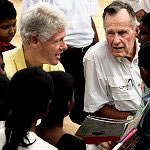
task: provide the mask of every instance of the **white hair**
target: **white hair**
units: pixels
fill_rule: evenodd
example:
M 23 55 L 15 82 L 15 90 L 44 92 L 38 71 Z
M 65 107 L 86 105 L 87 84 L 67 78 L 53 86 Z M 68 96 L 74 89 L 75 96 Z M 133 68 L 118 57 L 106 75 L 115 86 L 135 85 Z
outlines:
M 66 18 L 63 12 L 56 7 L 51 5 L 50 3 L 41 2 L 33 5 L 26 11 L 24 16 L 22 18 L 20 23 L 21 29 L 20 34 L 21 32 L 22 43 L 30 42 L 32 36 L 35 35 L 37 36 L 40 41 L 44 41 L 43 42 L 48 40 L 56 33 L 61 29 L 65 29 L 67 24 L 66 19 Z

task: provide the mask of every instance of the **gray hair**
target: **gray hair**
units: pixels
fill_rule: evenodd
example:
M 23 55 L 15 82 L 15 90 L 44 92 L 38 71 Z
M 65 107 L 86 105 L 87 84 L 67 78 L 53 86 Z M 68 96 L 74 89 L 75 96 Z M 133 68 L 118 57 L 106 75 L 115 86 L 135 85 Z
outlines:
M 63 12 L 54 6 L 48 3 L 42 2 L 43 3 L 38 3 L 32 6 L 27 10 L 25 14 L 21 20 L 21 25 L 20 23 L 21 28 L 20 35 L 21 33 L 22 43 L 24 44 L 28 42 L 30 42 L 32 36 L 35 35 L 37 36 L 39 40 L 43 42 L 48 40 L 56 33 L 61 29 L 66 28 L 67 23 L 66 18 Z
M 103 23 L 104 25 L 105 21 L 104 22 L 106 14 L 108 14 L 112 16 L 117 14 L 121 9 L 126 9 L 129 15 L 130 15 L 131 21 L 131 26 L 134 30 L 136 28 L 137 24 L 136 14 L 135 13 L 133 9 L 130 5 L 131 4 L 125 3 L 127 2 L 118 1 L 114 1 L 104 9 L 103 18 Z

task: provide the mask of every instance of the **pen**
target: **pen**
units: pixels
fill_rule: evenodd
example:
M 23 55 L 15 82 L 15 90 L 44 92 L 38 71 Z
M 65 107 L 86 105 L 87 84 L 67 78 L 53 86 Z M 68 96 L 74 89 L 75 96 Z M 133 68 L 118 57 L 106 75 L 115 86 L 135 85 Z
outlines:
M 119 142 L 112 150 L 118 150 L 123 144 L 123 142 Z
M 130 139 L 137 131 L 137 128 L 135 128 L 131 130 L 127 135 L 128 136 L 125 136 L 123 140 L 122 139 L 123 143 L 124 143 Z
M 117 150 L 127 141 L 137 132 L 137 128 L 132 129 L 120 142 L 113 148 L 113 150 Z

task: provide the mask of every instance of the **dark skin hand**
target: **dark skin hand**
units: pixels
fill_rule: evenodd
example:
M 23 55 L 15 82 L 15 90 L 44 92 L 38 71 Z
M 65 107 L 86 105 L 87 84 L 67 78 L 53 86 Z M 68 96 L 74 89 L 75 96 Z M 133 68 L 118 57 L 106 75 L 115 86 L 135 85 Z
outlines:
M 91 16 L 92 27 L 94 31 L 94 35 L 93 44 L 96 44 L 99 40 L 96 28 L 93 18 Z
M 137 20 L 139 23 L 146 12 L 142 9 L 138 11 L 137 10 L 136 15 Z

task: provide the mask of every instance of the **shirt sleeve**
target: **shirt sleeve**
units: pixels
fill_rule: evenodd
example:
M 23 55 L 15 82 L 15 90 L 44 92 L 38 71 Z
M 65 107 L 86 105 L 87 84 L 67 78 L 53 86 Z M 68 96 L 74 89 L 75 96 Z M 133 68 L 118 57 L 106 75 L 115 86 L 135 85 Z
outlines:
M 88 58 L 85 54 L 84 60 L 83 58 L 84 70 L 85 78 L 86 82 L 85 87 L 84 107 L 84 111 L 88 112 L 93 113 L 97 111 L 105 105 L 105 104 L 110 102 L 110 98 L 108 96 L 108 91 L 107 87 L 108 87 L 106 80 L 102 77 L 103 75 L 100 67 L 96 65 L 94 56 L 90 58 Z
M 142 9 L 142 1 L 140 0 L 122 0 L 130 4 L 133 8 L 135 12 L 140 11 L 138 10 Z
M 148 0 L 144 0 L 144 9 L 148 14 L 150 11 L 150 1 Z
M 89 11 L 90 9 L 90 14 L 91 16 L 97 14 L 99 12 L 100 8 L 98 0 L 86 0 L 88 1 Z

